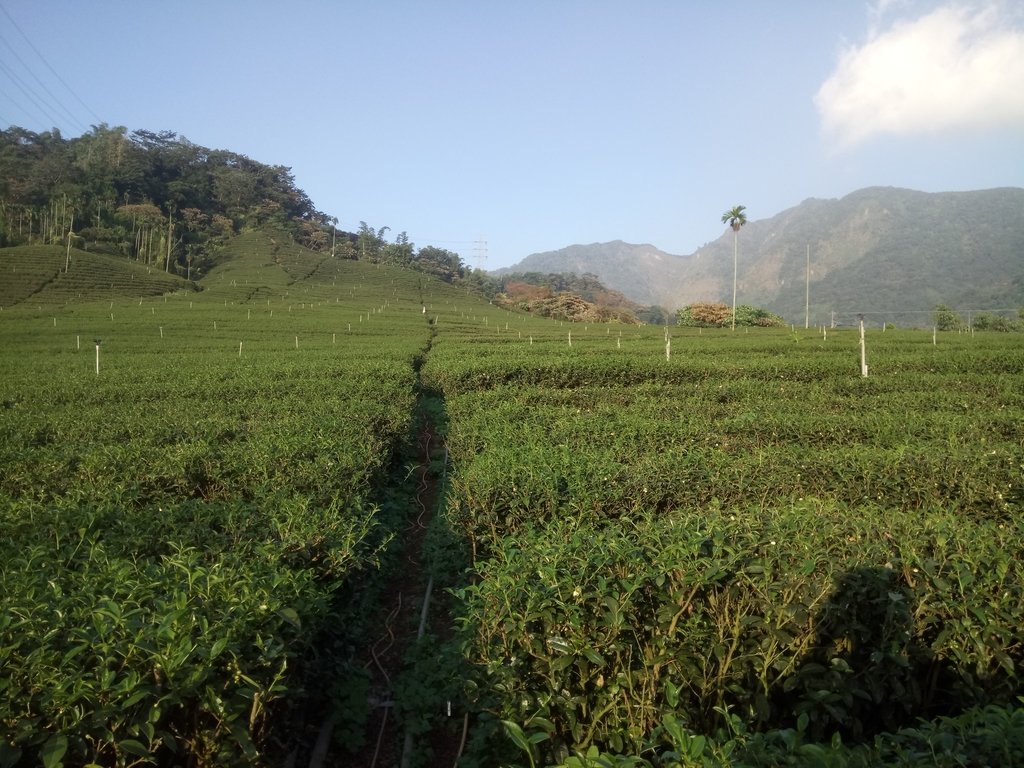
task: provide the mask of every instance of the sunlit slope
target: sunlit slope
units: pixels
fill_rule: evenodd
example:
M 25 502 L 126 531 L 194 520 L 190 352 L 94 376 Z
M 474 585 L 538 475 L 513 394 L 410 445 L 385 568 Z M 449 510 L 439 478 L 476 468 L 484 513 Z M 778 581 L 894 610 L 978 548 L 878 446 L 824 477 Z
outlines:
M 514 338 L 528 344 L 531 338 L 566 338 L 571 325 L 512 312 L 492 305 L 478 294 L 408 268 L 338 258 L 314 252 L 294 243 L 287 233 L 268 229 L 244 233 L 233 239 L 218 255 L 219 264 L 200 280 L 201 293 L 187 298 L 197 307 L 245 307 L 245 318 L 290 316 L 288 327 L 315 333 L 398 333 L 405 321 L 417 327 L 428 322 L 449 333 L 456 331 L 479 339 Z
M 295 245 L 287 234 L 268 230 L 247 232 L 231 240 L 219 254 L 219 265 L 190 283 L 128 261 L 72 253 L 71 272 L 62 274 L 63 256 L 57 247 L 0 250 L 2 268 L 21 279 L 34 265 L 34 282 L 23 281 L 17 295 L 33 297 L 1 305 L 0 330 L 9 346 L 60 351 L 47 363 L 91 370 L 94 366 L 84 353 L 101 341 L 104 368 L 112 374 L 115 366 L 136 367 L 144 364 L 138 355 L 158 355 L 169 361 L 184 343 L 192 353 L 240 357 L 281 352 L 336 351 L 344 359 L 375 356 L 395 341 L 422 350 L 431 326 L 485 338 L 516 326 L 525 342 L 531 334 L 524 323 L 536 328 L 558 328 L 558 324 L 508 313 L 475 294 L 414 270 L 330 257 Z M 15 290 L 5 279 L 2 290 L 13 297 Z M 81 354 L 81 361 L 66 360 L 63 354 Z
M 167 354 L 169 340 L 187 340 L 193 349 L 233 355 L 338 345 L 358 340 L 359 354 L 373 354 L 374 344 L 363 344 L 369 337 L 382 343 L 396 336 L 420 339 L 428 323 L 440 332 L 482 342 L 504 341 L 501 354 L 532 358 L 537 343 L 563 344 L 582 343 L 600 348 L 616 344 L 619 334 L 635 335 L 639 329 L 565 323 L 500 309 L 473 292 L 410 269 L 331 257 L 296 245 L 286 232 L 256 229 L 231 239 L 218 254 L 218 265 L 189 282 L 136 262 L 72 250 L 69 272 L 63 272 L 66 254 L 58 245 L 0 249 L 0 267 L 5 275 L 0 285 L 0 304 L 4 315 L 36 315 L 36 322 L 6 328 L 9 344 L 20 337 L 31 346 L 52 344 L 77 353 L 100 339 L 108 367 L 117 364 L 116 352 Z
M 69 255 L 64 247 L 53 245 L 35 245 L 0 249 L 0 306 L 6 308 L 25 302 L 41 305 L 63 304 L 95 300 L 108 300 L 157 295 L 188 288 L 189 284 L 179 277 L 167 274 L 157 267 L 130 260 L 86 252 L 72 248 Z

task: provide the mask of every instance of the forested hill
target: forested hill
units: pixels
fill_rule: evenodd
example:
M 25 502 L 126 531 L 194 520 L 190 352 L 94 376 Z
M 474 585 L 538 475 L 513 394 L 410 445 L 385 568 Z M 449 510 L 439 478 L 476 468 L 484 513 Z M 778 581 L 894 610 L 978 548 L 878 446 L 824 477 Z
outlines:
M 901 322 L 913 318 L 895 316 L 897 312 L 929 311 L 939 302 L 966 309 L 1018 307 L 1024 304 L 1024 189 L 1010 188 L 963 192 L 931 193 L 887 187 L 871 187 L 837 199 L 811 199 L 769 218 L 751 218 L 738 237 L 738 290 L 740 302 L 760 306 L 790 318 L 804 318 L 808 256 L 810 264 L 810 299 L 812 316 L 836 312 L 890 312 Z M 511 269 L 517 271 L 593 273 L 610 289 L 619 290 L 636 302 L 675 308 L 696 302 L 728 300 L 732 294 L 733 232 L 723 225 L 723 236 L 686 256 L 669 255 L 649 245 L 633 246 L 620 242 L 571 246 L 558 251 L 530 256 Z
M 234 235 L 261 227 L 283 232 L 295 242 L 318 253 L 412 267 L 449 281 L 478 279 L 465 268 L 458 254 L 430 246 L 417 250 L 402 231 L 389 243 L 385 237 L 388 227 L 372 228 L 362 221 L 356 233 L 336 231 L 337 219 L 317 210 L 307 194 L 297 186 L 289 167 L 268 165 L 233 151 L 205 148 L 171 131 L 155 132 L 100 125 L 79 137 L 66 139 L 57 131 L 36 133 L 14 126 L 0 132 L 0 247 L 59 245 L 140 262 L 170 274 L 195 280 L 216 264 Z
M 207 149 L 169 131 L 154 132 L 101 125 L 77 138 L 64 139 L 58 131 L 35 133 L 14 126 L 0 133 L 0 246 L 62 243 L 72 231 L 72 245 L 112 255 L 123 255 L 162 265 L 169 272 L 180 266 L 206 267 L 216 246 L 244 227 L 268 223 L 290 226 L 307 245 L 317 245 L 326 218 L 296 184 L 288 167 L 266 165 L 232 151 Z

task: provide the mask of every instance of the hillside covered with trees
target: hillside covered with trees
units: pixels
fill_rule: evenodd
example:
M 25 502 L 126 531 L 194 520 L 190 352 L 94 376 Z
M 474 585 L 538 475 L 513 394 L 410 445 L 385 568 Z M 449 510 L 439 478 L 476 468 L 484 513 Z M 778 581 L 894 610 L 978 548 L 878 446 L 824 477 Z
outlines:
M 388 243 L 388 227 L 374 228 L 361 221 L 357 233 L 337 231 L 338 219 L 318 210 L 305 192 L 297 186 L 290 167 L 266 164 L 232 151 L 205 148 L 171 131 L 130 130 L 103 124 L 76 138 L 65 139 L 57 130 L 38 133 L 14 126 L 0 132 L 0 246 L 58 244 L 142 262 L 192 280 L 216 264 L 223 248 L 233 235 L 266 225 L 286 232 L 295 242 L 318 253 L 412 267 L 450 282 L 473 278 L 456 253 L 432 246 L 417 250 L 403 231 Z
M 219 263 L 232 257 L 231 241 L 237 234 L 258 229 L 279 233 L 290 243 L 339 258 L 412 268 L 451 283 L 460 283 L 507 307 L 544 316 L 575 320 L 605 318 L 662 323 L 670 318 L 666 310 L 644 307 L 605 287 L 594 275 L 516 274 L 497 277 L 466 267 L 458 253 L 429 245 L 418 249 L 403 230 L 389 239 L 390 227 L 374 227 L 362 221 L 355 232 L 337 230 L 338 219 L 317 209 L 286 166 L 264 164 L 236 152 L 205 148 L 171 131 L 155 132 L 100 125 L 78 138 L 65 139 L 58 131 L 36 133 L 15 126 L 0 132 L 0 247 L 49 245 L 123 259 L 194 282 Z

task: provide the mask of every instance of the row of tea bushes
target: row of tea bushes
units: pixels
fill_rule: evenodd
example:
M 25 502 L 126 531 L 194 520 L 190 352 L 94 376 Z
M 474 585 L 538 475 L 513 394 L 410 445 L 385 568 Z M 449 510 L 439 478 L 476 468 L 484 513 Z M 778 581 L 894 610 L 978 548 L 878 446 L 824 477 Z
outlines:
M 4 596 L 0 628 L 0 766 L 189 764 L 202 767 L 282 762 L 301 734 L 290 731 L 314 696 L 321 703 L 343 669 L 325 669 L 327 649 L 343 667 L 346 650 L 359 642 L 359 600 L 346 601 L 377 567 L 379 552 L 397 525 L 378 509 L 380 486 L 413 428 L 417 360 L 428 344 L 430 331 L 418 300 L 391 298 L 397 289 L 392 272 L 336 266 L 354 272 L 346 283 L 293 284 L 238 261 L 222 295 L 215 286 L 195 296 L 71 305 L 43 316 L 32 306 L 0 314 L 0 590 Z M 273 304 L 235 304 L 261 284 L 273 287 Z M 93 338 L 102 336 L 102 366 L 93 370 Z M 248 334 L 244 352 L 238 348 L 238 328 Z M 300 295 L 289 313 L 286 292 Z
M 672 746 L 653 737 L 669 716 L 687 733 L 710 737 L 736 716 L 756 732 L 801 727 L 808 739 L 828 739 L 834 732 L 855 744 L 885 730 L 978 704 L 1011 702 L 1021 691 L 1016 672 L 1024 654 L 1024 575 L 1015 555 L 1024 543 L 1020 512 L 1024 449 L 1017 426 L 1024 421 L 1024 356 L 1006 337 L 945 337 L 942 345 L 925 347 L 922 334 L 888 332 L 870 379 L 861 379 L 841 338 L 825 343 L 774 332 L 678 340 L 671 361 L 656 356 L 661 334 L 650 330 L 627 345 L 577 346 L 503 338 L 439 338 L 422 372 L 425 384 L 445 395 L 452 466 L 447 520 L 466 536 L 475 561 L 473 584 L 459 592 L 467 658 L 480 674 L 471 687 L 482 706 L 533 737 L 548 761 L 591 748 L 628 755 Z

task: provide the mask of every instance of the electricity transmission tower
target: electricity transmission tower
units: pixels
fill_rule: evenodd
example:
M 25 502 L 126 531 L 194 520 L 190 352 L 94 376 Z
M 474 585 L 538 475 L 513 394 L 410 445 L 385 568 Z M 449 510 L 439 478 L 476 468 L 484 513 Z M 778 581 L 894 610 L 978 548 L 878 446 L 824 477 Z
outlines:
M 482 237 L 474 242 L 474 253 L 477 269 L 482 271 L 487 258 L 487 241 L 482 238 Z

